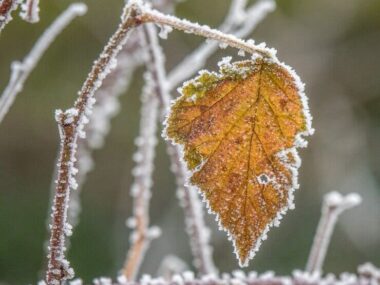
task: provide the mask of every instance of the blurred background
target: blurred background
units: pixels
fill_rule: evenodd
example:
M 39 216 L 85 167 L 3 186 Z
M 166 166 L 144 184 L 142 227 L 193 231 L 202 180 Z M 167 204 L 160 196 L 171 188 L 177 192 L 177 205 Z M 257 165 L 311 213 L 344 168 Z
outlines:
M 309 140 L 309 147 L 300 151 L 303 162 L 300 172 L 300 187 L 295 196 L 296 209 L 287 214 L 280 227 L 272 230 L 255 258 L 246 270 L 266 271 L 273 270 L 280 274 L 287 274 L 296 268 L 304 268 L 320 214 L 320 207 L 324 193 L 335 189 L 345 193 L 356 191 L 363 196 L 363 205 L 342 215 L 334 234 L 325 265 L 325 272 L 355 271 L 358 265 L 368 261 L 380 266 L 380 0 L 324 0 L 314 1 L 278 0 L 277 9 L 262 22 L 250 37 L 258 42 L 265 41 L 269 46 L 278 49 L 279 58 L 294 68 L 305 82 L 316 133 Z M 54 42 L 28 80 L 23 91 L 0 126 L 0 284 L 24 284 L 36 283 L 45 259 L 43 244 L 46 237 L 46 219 L 48 211 L 50 183 L 58 147 L 58 131 L 53 115 L 55 109 L 70 107 L 92 63 L 118 24 L 123 1 L 90 0 L 85 2 L 89 7 L 89 14 L 75 20 Z M 83 189 L 81 222 L 74 232 L 69 258 L 78 276 L 88 282 L 99 276 L 115 276 L 122 265 L 128 245 L 129 230 L 125 226 L 125 219 L 131 215 L 131 200 L 129 193 L 133 163 L 131 157 L 135 150 L 133 141 L 138 131 L 142 67 L 135 74 L 130 90 L 121 97 L 122 111 L 114 120 L 104 148 L 95 152 L 96 165 Z M 162 140 L 158 145 L 151 211 L 152 224 L 161 226 L 163 235 L 154 241 L 146 256 L 141 272 L 155 275 L 165 255 L 177 255 L 191 267 L 191 254 L 184 226 L 182 209 L 178 206 L 174 182 Z M 10 61 L 23 58 L 38 37 L 57 15 L 73 2 L 52 0 L 41 2 L 41 22 L 32 26 L 16 17 L 3 31 L 0 40 L 0 91 L 5 87 L 9 79 Z M 222 21 L 229 6 L 229 0 L 187 0 L 178 4 L 176 11 L 177 15 L 215 27 Z M 212 230 L 212 242 L 215 262 L 222 272 L 230 272 L 238 267 L 231 244 L 224 233 L 218 231 L 214 218 L 207 215 L 207 221 Z M 194 36 L 173 32 L 163 44 L 168 55 L 167 66 L 169 70 L 203 40 Z M 221 50 L 209 60 L 207 68 L 215 70 L 217 61 L 223 56 L 232 55 L 238 59 L 235 49 Z

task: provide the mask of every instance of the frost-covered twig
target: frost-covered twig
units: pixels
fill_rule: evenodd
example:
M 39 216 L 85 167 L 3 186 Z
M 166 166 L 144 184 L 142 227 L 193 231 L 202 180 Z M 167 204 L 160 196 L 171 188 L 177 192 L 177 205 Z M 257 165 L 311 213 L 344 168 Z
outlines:
M 4 28 L 7 23 L 11 20 L 12 20 L 12 16 L 11 13 L 15 10 L 16 10 L 19 4 L 19 1 L 17 0 L 2 0 L 0 3 L 0 33 Z
M 59 285 L 69 278 L 73 275 L 73 271 L 70 267 L 65 257 L 65 232 L 70 232 L 70 227 L 67 223 L 67 210 L 69 199 L 70 189 L 76 188 L 77 185 L 74 177 L 76 173 L 74 166 L 77 143 L 78 136 L 84 137 L 83 127 L 88 121 L 87 116 L 91 114 L 92 107 L 95 100 L 93 96 L 96 90 L 101 86 L 104 79 L 109 74 L 110 70 L 116 66 L 116 57 L 125 43 L 131 29 L 139 25 L 138 20 L 136 22 L 134 4 L 127 4 L 124 9 L 121 23 L 94 64 L 78 95 L 78 99 L 74 102 L 74 107 L 63 112 L 60 110 L 56 111 L 56 119 L 59 126 L 61 138 L 61 145 L 57 173 L 57 182 L 54 200 L 52 210 L 52 216 L 51 233 L 49 245 L 48 264 L 46 275 L 46 283 L 49 285 Z
M 68 219 L 70 223 L 74 227 L 78 224 L 81 205 L 80 204 L 80 196 L 81 190 L 86 180 L 87 174 L 93 169 L 94 163 L 92 155 L 93 151 L 101 148 L 104 144 L 105 139 L 111 127 L 111 120 L 118 114 L 120 106 L 118 97 L 125 93 L 129 86 L 135 69 L 142 61 L 140 46 L 133 41 L 135 37 L 130 39 L 117 58 L 118 65 L 104 81 L 101 87 L 95 92 L 94 97 L 96 100 L 92 113 L 89 117 L 89 122 L 84 129 L 86 133 L 86 139 L 78 139 L 78 146 L 76 167 L 78 168 L 77 182 L 79 187 L 72 193 L 70 200 Z
M 25 3 L 22 4 L 21 7 L 20 17 L 24 20 L 30 23 L 35 23 L 39 21 L 39 10 L 40 12 L 39 4 L 39 0 L 25 0 Z
M 226 19 L 219 29 L 220 30 L 227 33 L 231 33 L 240 38 L 244 38 L 250 34 L 260 22 L 264 19 L 267 14 L 275 9 L 275 2 L 272 0 L 262 0 L 257 2 L 247 9 L 244 14 L 239 16 L 241 18 L 236 18 L 241 11 L 242 2 L 232 2 L 235 4 L 231 6 Z M 218 42 L 205 42 L 190 54 L 187 56 L 178 64 L 174 68 L 168 75 L 169 90 L 173 90 L 175 88 L 185 80 L 194 74 L 204 66 L 208 58 L 217 50 L 219 45 Z M 244 20 L 241 23 L 242 16 Z
M 212 258 L 212 249 L 209 243 L 210 237 L 210 231 L 205 224 L 203 213 L 202 203 L 195 188 L 190 186 L 185 187 L 186 184 L 187 170 L 184 164 L 181 160 L 181 156 L 179 147 L 173 145 L 169 142 L 167 142 L 167 151 L 170 157 L 171 167 L 171 171 L 175 174 L 177 189 L 177 196 L 183 209 L 184 209 L 186 230 L 189 236 L 195 266 L 202 275 L 207 274 L 214 273 L 217 271 Z
M 339 215 L 345 211 L 360 204 L 361 202 L 361 197 L 358 193 L 353 193 L 343 196 L 339 193 L 334 191 L 327 194 L 324 197 L 321 216 L 313 243 L 308 260 L 306 268 L 306 271 L 311 273 L 318 272 L 322 272 L 322 268 L 333 231 Z
M 380 285 L 379 280 L 376 272 L 380 272 L 378 268 L 373 267 L 371 272 L 363 274 L 360 270 L 361 266 L 356 274 L 345 272 L 337 276 L 333 274 L 328 274 L 324 276 L 317 273 L 304 272 L 300 270 L 294 270 L 292 274 L 287 276 L 281 276 L 277 275 L 272 271 L 265 272 L 260 274 L 255 272 L 251 272 L 245 273 L 241 271 L 235 271 L 231 273 L 233 274 L 223 273 L 220 277 L 213 274 L 203 276 L 200 278 L 196 278 L 193 272 L 186 272 L 172 276 L 171 280 L 167 280 L 161 277 L 153 278 L 148 275 L 144 275 L 139 281 L 130 281 L 120 277 L 117 283 L 112 283 L 110 279 L 108 279 L 108 283 L 96 283 L 96 285 L 109 285 L 113 284 L 128 285 Z M 106 281 L 105 277 L 103 280 Z
M 204 222 L 202 204 L 195 189 L 191 187 L 184 189 L 186 173 L 186 168 L 180 161 L 180 151 L 177 146 L 173 146 L 170 142 L 167 141 L 167 147 L 171 160 L 171 170 L 175 173 L 177 181 L 177 192 L 181 200 L 181 204 L 184 209 L 186 220 L 186 228 L 189 235 L 195 265 L 201 274 L 207 274 L 216 272 L 212 257 L 212 252 L 209 243 L 209 231 Z M 151 31 L 148 38 L 151 54 L 154 61 L 155 75 L 153 78 L 156 81 L 157 87 L 156 93 L 160 99 L 163 112 L 163 115 L 166 115 L 166 111 L 169 107 L 171 98 L 168 90 L 164 65 L 164 56 L 161 48 L 158 42 L 157 34 Z
M 133 216 L 127 220 L 128 226 L 134 230 L 130 236 L 131 246 L 128 251 L 126 260 L 122 271 L 124 276 L 129 280 L 134 280 L 137 274 L 151 240 L 156 237 L 153 233 L 157 232 L 156 230 L 152 231 L 149 227 L 149 202 L 151 194 L 153 168 L 153 162 L 155 154 L 155 148 L 157 141 L 156 137 L 159 102 L 156 92 L 156 81 L 154 80 L 155 72 L 154 63 L 149 51 L 149 46 L 146 41 L 145 36 L 155 32 L 153 25 L 146 25 L 141 31 L 141 46 L 147 50 L 145 57 L 145 63 L 147 70 L 144 76 L 145 84 L 141 98 L 142 104 L 139 136 L 136 138 L 137 151 L 134 156 L 136 165 L 133 170 L 134 182 L 131 188 L 131 195 L 133 198 Z
M 219 42 L 224 46 L 230 46 L 251 54 L 258 54 L 265 57 L 271 58 L 275 58 L 275 51 L 267 48 L 263 45 L 255 45 L 253 41 L 249 40 L 245 41 L 233 35 L 224 33 L 218 30 L 209 27 L 205 25 L 201 25 L 182 19 L 170 15 L 166 15 L 156 10 L 153 10 L 146 6 L 138 2 L 139 16 L 138 18 L 144 23 L 151 22 L 160 25 L 164 25 L 169 26 L 178 30 L 204 37 L 208 39 L 215 40 Z
M 22 91 L 23 86 L 28 77 L 38 63 L 45 52 L 58 35 L 62 32 L 64 28 L 68 26 L 75 17 L 83 15 L 86 13 L 87 9 L 86 5 L 82 3 L 76 3 L 70 5 L 45 31 L 22 62 L 18 61 L 14 61 L 11 66 L 11 73 L 10 80 L 0 99 L 0 123 L 1 123 L 15 99 L 18 93 Z

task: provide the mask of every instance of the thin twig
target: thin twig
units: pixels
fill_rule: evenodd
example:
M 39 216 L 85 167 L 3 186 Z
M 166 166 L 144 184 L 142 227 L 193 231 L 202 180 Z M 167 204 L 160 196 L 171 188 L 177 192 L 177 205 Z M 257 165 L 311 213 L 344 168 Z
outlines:
M 24 20 L 30 23 L 36 23 L 40 21 L 39 14 L 40 9 L 39 6 L 39 0 L 26 0 L 26 2 L 21 5 L 21 9 L 22 9 L 20 13 L 20 17 Z
M 230 10 L 224 23 L 220 26 L 219 30 L 227 33 L 231 33 L 240 38 L 244 38 L 249 35 L 264 18 L 267 14 L 275 9 L 275 2 L 272 0 L 263 0 L 255 3 L 244 12 L 244 21 L 240 23 L 239 18 L 233 17 L 231 16 L 236 14 L 240 9 L 236 8 L 243 4 L 241 3 L 235 4 L 230 6 Z M 171 91 L 184 81 L 201 69 L 205 64 L 208 58 L 217 50 L 219 45 L 218 42 L 205 42 L 196 49 L 175 66 L 168 75 L 168 87 Z
M 212 252 L 209 243 L 209 231 L 204 222 L 202 206 L 201 202 L 195 189 L 191 187 L 184 189 L 186 173 L 186 168 L 180 161 L 180 150 L 167 141 L 167 147 L 171 160 L 171 170 L 175 173 L 177 181 L 177 192 L 181 199 L 186 218 L 186 227 L 191 243 L 191 247 L 195 266 L 201 274 L 207 274 L 216 272 L 216 270 L 212 258 Z M 153 57 L 155 70 L 153 79 L 156 81 L 157 88 L 156 93 L 160 100 L 163 113 L 162 118 L 163 120 L 169 107 L 171 98 L 167 87 L 164 63 L 164 55 L 158 42 L 157 33 L 150 33 L 148 38 L 152 57 Z
M 130 30 L 140 24 L 136 19 L 134 4 L 129 5 L 127 4 L 124 9 L 121 23 L 96 61 L 93 66 L 79 93 L 79 97 L 75 102 L 73 108 L 69 109 L 64 112 L 59 110 L 56 113 L 56 119 L 59 126 L 61 137 L 61 147 L 58 165 L 57 183 L 52 212 L 52 216 L 51 235 L 49 244 L 48 265 L 46 276 L 46 283 L 49 285 L 58 285 L 73 276 L 73 271 L 70 267 L 65 257 L 65 229 L 71 228 L 66 224 L 70 189 L 76 188 L 76 182 L 74 178 L 76 171 L 74 166 L 78 135 L 84 137 L 83 128 L 88 121 L 86 116 L 90 115 L 94 100 L 93 96 L 95 91 L 101 86 L 102 82 L 116 64 L 115 58 L 125 43 L 129 34 Z
M 1 33 L 1 32 L 4 28 L 6 24 L 7 24 L 12 20 L 12 16 L 11 13 L 15 10 L 16 10 L 19 4 L 19 1 L 17 0 L 2 0 L 0 3 L 0 35 Z
M 170 15 L 166 15 L 156 10 L 150 9 L 149 7 L 142 5 L 139 1 L 139 19 L 145 23 L 152 22 L 159 25 L 166 25 L 179 30 L 189 33 L 201 36 L 213 40 L 215 40 L 228 46 L 233 47 L 251 54 L 258 54 L 265 57 L 271 58 L 275 58 L 275 52 L 263 46 L 259 45 L 255 45 L 253 41 L 245 41 L 240 39 L 233 35 L 224 33 L 218 30 L 209 27 L 205 25 L 201 25 L 182 19 Z
M 24 84 L 30 74 L 36 66 L 43 55 L 56 38 L 71 22 L 75 17 L 84 15 L 87 10 L 87 6 L 82 3 L 76 3 L 70 5 L 45 31 L 33 47 L 27 56 L 21 61 L 14 61 L 11 66 L 11 74 L 9 82 L 0 98 L 0 124 L 7 113 L 18 95 L 22 90 Z
M 126 260 L 122 271 L 127 280 L 135 280 L 149 244 L 154 236 L 150 235 L 149 224 L 149 201 L 151 196 L 151 192 L 153 168 L 153 163 L 155 152 L 155 148 L 157 141 L 156 135 L 159 101 L 156 95 L 156 81 L 153 79 L 155 75 L 155 63 L 151 55 L 150 47 L 147 43 L 146 37 L 150 37 L 150 34 L 155 32 L 153 26 L 151 24 L 144 26 L 141 31 L 141 46 L 146 48 L 145 63 L 147 70 L 145 74 L 145 84 L 141 98 L 142 103 L 141 112 L 140 130 L 136 143 L 138 148 L 134 158 L 136 165 L 133 170 L 134 182 L 131 188 L 131 194 L 133 198 L 133 216 L 128 221 L 128 226 L 134 229 L 131 235 L 131 245 L 128 251 Z
M 361 203 L 361 199 L 360 195 L 356 193 L 352 193 L 344 196 L 337 192 L 330 192 L 324 196 L 321 216 L 320 220 L 307 263 L 306 271 L 312 273 L 317 272 L 321 272 L 323 264 L 331 238 L 334 228 L 338 219 L 339 215 L 345 211 L 358 205 Z
M 138 282 L 122 279 L 118 280 L 119 282 L 115 284 L 124 285 L 211 285 L 291 285 L 380 285 L 380 278 L 379 274 L 380 270 L 372 265 L 365 265 L 359 267 L 357 274 L 344 272 L 338 276 L 332 274 L 322 275 L 315 273 L 304 272 L 299 270 L 295 270 L 292 275 L 284 276 L 277 275 L 272 271 L 265 272 L 260 274 L 255 272 L 244 273 L 243 271 L 235 271 L 231 274 L 224 273 L 222 276 L 210 275 L 202 276 L 202 278 L 195 278 L 193 271 L 174 275 L 170 280 L 166 280 L 161 277 L 157 278 L 152 278 L 146 274 Z M 111 283 L 99 282 L 95 285 L 111 285 Z
M 181 153 L 179 147 L 173 145 L 167 141 L 167 153 L 169 154 L 171 165 L 171 171 L 175 174 L 177 189 L 177 196 L 183 209 L 184 209 L 186 230 L 189 236 L 192 253 L 195 267 L 196 267 L 201 275 L 217 273 L 217 270 L 212 259 L 212 249 L 209 243 L 210 237 L 210 231 L 207 227 L 204 220 L 202 203 L 195 188 L 190 186 L 185 187 L 186 184 L 187 170 L 184 164 L 181 160 Z
M 70 223 L 74 227 L 78 224 L 81 205 L 80 200 L 81 189 L 85 183 L 87 175 L 93 168 L 94 162 L 92 155 L 94 150 L 102 148 L 106 137 L 109 132 L 111 125 L 111 121 L 118 113 L 120 108 L 119 97 L 126 92 L 131 82 L 134 71 L 140 64 L 142 60 L 141 53 L 139 44 L 132 48 L 131 41 L 133 45 L 132 37 L 130 39 L 117 58 L 118 65 L 104 81 L 101 87 L 95 92 L 94 97 L 96 100 L 92 113 L 89 117 L 89 122 L 84 129 L 86 133 L 86 139 L 78 139 L 78 146 L 76 167 L 78 168 L 77 182 L 79 187 L 71 194 L 68 219 Z

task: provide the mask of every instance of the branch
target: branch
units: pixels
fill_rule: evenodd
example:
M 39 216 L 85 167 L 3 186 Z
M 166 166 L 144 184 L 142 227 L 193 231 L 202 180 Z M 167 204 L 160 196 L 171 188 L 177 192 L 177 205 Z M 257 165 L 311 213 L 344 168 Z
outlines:
M 298 270 L 293 271 L 292 275 L 286 276 L 279 276 L 270 271 L 259 274 L 256 272 L 248 272 L 247 274 L 242 271 L 235 271 L 231 274 L 225 273 L 221 276 L 211 275 L 202 276 L 202 278 L 195 278 L 193 272 L 186 272 L 172 276 L 168 281 L 161 277 L 157 278 L 153 278 L 148 275 L 144 275 L 138 282 L 126 280 L 123 278 L 118 278 L 118 282 L 113 282 L 108 278 L 99 278 L 95 280 L 94 285 L 140 285 L 376 285 L 380 284 L 380 270 L 371 264 L 366 264 L 359 267 L 356 274 L 346 272 L 339 275 L 329 274 L 322 276 L 316 273 L 312 274 Z M 82 281 L 77 279 L 74 285 L 83 285 Z
M 39 17 L 40 8 L 39 7 L 39 0 L 26 0 L 26 2 L 21 5 L 21 9 L 22 9 L 20 13 L 20 17 L 24 20 L 30 23 L 35 23 L 39 22 L 40 18 Z
M 127 280 L 134 280 L 137 274 L 151 240 L 156 237 L 149 228 L 149 202 L 151 194 L 153 163 L 157 141 L 156 135 L 158 114 L 159 101 L 156 95 L 156 81 L 154 80 L 155 72 L 154 64 L 146 38 L 151 33 L 155 31 L 153 25 L 145 25 L 141 31 L 141 46 L 147 50 L 145 57 L 145 63 L 147 70 L 145 74 L 145 84 L 141 98 L 142 102 L 140 128 L 139 135 L 136 140 L 136 144 L 138 148 L 134 156 L 137 165 L 133 168 L 134 182 L 131 188 L 131 194 L 133 198 L 133 217 L 128 220 L 128 225 L 135 230 L 131 236 L 131 246 L 127 254 L 127 257 L 122 271 Z
M 134 71 L 140 64 L 142 60 L 140 45 L 135 43 L 133 33 L 130 39 L 117 58 L 118 65 L 103 82 L 102 86 L 95 92 L 94 97 L 96 100 L 92 113 L 89 117 L 89 122 L 84 129 L 86 133 L 86 139 L 78 139 L 77 161 L 76 166 L 78 169 L 77 181 L 78 187 L 72 194 L 70 200 L 69 213 L 68 217 L 70 224 L 74 227 L 78 224 L 81 205 L 80 204 L 80 196 L 81 190 L 86 180 L 87 174 L 93 169 L 94 163 L 92 155 L 94 150 L 102 148 L 106 137 L 111 127 L 111 120 L 119 113 L 119 98 L 129 87 Z
M 213 29 L 205 25 L 200 25 L 196 23 L 193 23 L 187 20 L 180 19 L 174 16 L 166 15 L 156 10 L 153 10 L 146 6 L 141 4 L 141 2 L 137 2 L 139 10 L 139 18 L 143 23 L 147 23 L 151 22 L 160 25 L 166 25 L 179 30 L 189 33 L 201 36 L 213 40 L 215 40 L 225 45 L 225 47 L 230 46 L 251 54 L 257 54 L 269 58 L 276 59 L 275 50 L 269 49 L 263 45 L 255 45 L 252 40 L 245 41 L 240 39 L 233 35 L 227 34 L 215 29 Z
M 347 196 L 343 196 L 337 192 L 330 192 L 324 196 L 321 216 L 320 220 L 310 253 L 306 267 L 306 271 L 312 273 L 317 272 L 321 272 L 323 264 L 331 238 L 334 228 L 338 219 L 339 215 L 345 211 L 358 205 L 361 203 L 361 198 L 359 194 L 355 193 L 348 194 Z
M 209 243 L 210 235 L 210 231 L 205 224 L 203 212 L 202 204 L 197 191 L 194 187 L 188 186 L 185 189 L 186 181 L 186 177 L 188 177 L 186 166 L 184 164 L 181 160 L 181 152 L 178 146 L 174 146 L 168 141 L 166 141 L 167 147 L 167 151 L 169 155 L 171 164 L 171 171 L 175 174 L 177 189 L 177 196 L 180 201 L 180 204 L 184 210 L 186 230 L 189 236 L 191 248 L 195 266 L 202 275 L 214 273 L 217 271 L 212 258 L 212 249 Z
M 230 6 L 230 10 L 224 23 L 220 26 L 219 30 L 228 33 L 232 32 L 236 36 L 240 38 L 244 38 L 247 36 L 256 28 L 257 24 L 261 22 L 269 12 L 273 11 L 275 7 L 275 2 L 272 0 L 262 0 L 257 2 L 245 11 L 243 19 L 245 21 L 241 22 L 242 17 L 235 14 L 241 14 L 240 8 L 238 9 L 242 3 L 233 1 L 236 4 Z M 217 42 L 207 42 L 202 44 L 195 50 L 191 54 L 187 56 L 177 65 L 174 68 L 168 75 L 169 90 L 172 90 L 184 81 L 202 68 L 205 64 L 207 59 L 217 50 L 219 46 Z
M 57 182 L 54 200 L 52 210 L 52 216 L 51 235 L 49 244 L 48 265 L 46 276 L 46 283 L 49 285 L 60 285 L 67 279 L 72 277 L 73 271 L 69 266 L 68 262 L 65 257 L 65 230 L 70 228 L 66 222 L 70 189 L 76 188 L 76 182 L 74 177 L 77 171 L 73 166 L 75 161 L 75 154 L 77 146 L 77 140 L 79 136 L 84 136 L 83 127 L 88 121 L 87 116 L 91 114 L 92 107 L 95 101 L 93 97 L 94 93 L 102 84 L 102 82 L 116 64 L 115 58 L 125 43 L 129 34 L 130 30 L 140 24 L 136 19 L 135 14 L 134 4 L 129 5 L 127 4 L 124 9 L 121 23 L 96 61 L 93 66 L 79 93 L 79 97 L 75 102 L 73 108 L 69 109 L 64 112 L 60 110 L 56 111 L 56 119 L 58 123 L 61 137 L 61 143 L 58 167 Z
M 178 147 L 174 146 L 168 141 L 166 141 L 171 160 L 171 168 L 177 179 L 177 192 L 179 197 L 182 202 L 181 204 L 184 210 L 186 219 L 186 228 L 189 235 L 193 257 L 194 257 L 194 264 L 201 274 L 207 274 L 215 272 L 215 267 L 211 256 L 212 252 L 209 245 L 209 231 L 204 222 L 201 202 L 195 189 L 191 187 L 184 189 L 186 173 L 186 168 L 180 161 L 180 151 Z M 160 100 L 163 113 L 162 120 L 170 105 L 171 98 L 168 91 L 164 65 L 164 55 L 158 41 L 157 35 L 155 31 L 151 31 L 148 38 L 151 55 L 154 61 L 153 66 L 155 70 L 153 79 L 155 80 L 157 88 L 156 93 Z
M 1 35 L 1 31 L 4 29 L 5 25 L 9 23 L 12 19 L 11 13 L 15 10 L 16 10 L 19 4 L 19 1 L 17 0 L 2 0 L 2 1 L 0 4 L 0 33 Z
M 27 56 L 24 58 L 22 62 L 18 61 L 14 61 L 11 66 L 11 73 L 10 80 L 1 97 L 0 98 L 0 124 L 7 113 L 18 95 L 22 90 L 24 84 L 30 74 L 36 66 L 43 55 L 56 38 L 71 22 L 75 17 L 84 15 L 86 13 L 87 9 L 86 5 L 82 3 L 76 3 L 71 5 L 59 16 L 56 19 L 45 31 L 35 44 Z

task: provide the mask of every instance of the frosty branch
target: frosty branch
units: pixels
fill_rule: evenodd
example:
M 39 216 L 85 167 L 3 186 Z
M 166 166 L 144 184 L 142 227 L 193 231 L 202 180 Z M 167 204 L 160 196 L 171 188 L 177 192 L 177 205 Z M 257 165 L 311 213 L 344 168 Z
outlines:
M 65 258 L 65 228 L 67 228 L 67 210 L 69 199 L 70 189 L 76 188 L 76 183 L 74 178 L 76 171 L 74 167 L 78 136 L 84 136 L 83 127 L 88 121 L 87 117 L 91 112 L 94 101 L 93 97 L 94 93 L 101 85 L 103 80 L 110 71 L 115 65 L 115 58 L 125 43 L 128 35 L 132 28 L 139 25 L 134 16 L 134 11 L 127 5 L 123 12 L 122 21 L 118 28 L 107 44 L 97 60 L 94 64 L 81 90 L 73 108 L 69 109 L 64 112 L 59 110 L 56 113 L 56 119 L 59 126 L 61 138 L 61 144 L 57 177 L 57 182 L 52 211 L 51 235 L 49 244 L 48 267 L 46 274 L 46 283 L 56 285 L 60 284 L 71 276 L 73 272 Z
M 11 73 L 9 82 L 0 98 L 0 124 L 7 113 L 18 95 L 22 90 L 24 84 L 30 74 L 36 66 L 43 55 L 55 39 L 71 22 L 75 17 L 84 15 L 87 10 L 86 4 L 77 3 L 69 6 L 51 25 L 42 35 L 37 41 L 29 53 L 24 59 L 23 61 L 14 61 L 11 66 Z
M 155 150 L 155 146 L 157 142 L 156 133 L 159 101 L 157 96 L 155 96 L 156 85 L 154 80 L 155 74 L 149 48 L 145 39 L 145 35 L 154 27 L 148 25 L 139 30 L 140 34 L 141 45 L 145 50 L 145 59 L 147 70 L 145 74 L 145 84 L 141 98 L 142 102 L 140 128 L 139 135 L 136 140 L 137 151 L 134 156 L 136 164 L 135 168 L 133 169 L 134 183 L 131 188 L 131 195 L 133 198 L 133 216 L 127 222 L 128 226 L 134 230 L 130 238 L 131 244 L 123 270 L 124 276 L 129 280 L 134 280 L 150 242 L 156 235 L 157 230 L 149 229 L 149 200 L 151 196 L 152 177 L 153 169 L 153 162 Z
M 341 214 L 345 211 L 358 205 L 361 203 L 361 198 L 359 194 L 355 193 L 348 194 L 347 196 L 343 196 L 337 192 L 331 192 L 325 195 L 323 203 L 321 217 L 318 226 L 314 241 L 311 249 L 306 268 L 306 272 L 307 271 L 311 273 L 316 272 L 322 272 L 322 268 L 324 260 L 326 255 L 333 231 L 339 216 Z
M 243 285 L 288 285 L 290 284 L 299 285 L 375 285 L 380 284 L 380 270 L 371 264 L 367 263 L 358 267 L 357 274 L 343 273 L 339 276 L 331 274 L 324 277 L 316 273 L 312 274 L 298 270 L 293 271 L 293 274 L 289 276 L 277 276 L 271 271 L 265 272 L 261 274 L 254 272 L 245 273 L 241 271 L 235 271 L 231 274 L 224 274 L 220 277 L 215 275 L 207 275 L 200 278 L 195 278 L 193 272 L 185 272 L 181 274 L 174 275 L 171 279 L 165 280 L 162 278 L 152 278 L 147 275 L 143 276 L 138 282 L 132 282 L 122 279 L 117 283 L 113 283 L 109 278 L 102 278 L 96 279 L 95 285 L 181 285 L 234 285 L 238 284 Z M 79 279 L 79 285 L 82 285 Z
M 227 34 L 215 29 L 213 29 L 205 25 L 201 25 L 191 22 L 187 20 L 182 20 L 174 16 L 166 15 L 158 11 L 149 8 L 145 6 L 140 4 L 139 8 L 138 17 L 142 23 L 146 23 L 150 22 L 161 25 L 166 25 L 178 30 L 204 37 L 211 40 L 215 40 L 228 46 L 233 47 L 251 54 L 258 54 L 262 56 L 270 58 L 274 58 L 275 54 L 263 46 L 256 45 L 251 41 L 245 41 L 238 38 L 233 35 Z
M 209 243 L 209 230 L 204 223 L 202 206 L 196 191 L 193 187 L 184 188 L 186 173 L 186 168 L 180 160 L 180 151 L 178 147 L 171 145 L 167 140 L 167 149 L 171 162 L 171 169 L 176 176 L 177 190 L 178 197 L 184 210 L 186 227 L 189 237 L 194 260 L 194 264 L 201 274 L 210 274 L 216 271 L 212 258 L 212 254 Z M 164 118 L 170 105 L 171 97 L 168 90 L 164 62 L 164 55 L 158 41 L 157 34 L 153 26 L 148 25 L 147 34 L 148 43 L 150 54 L 152 61 L 152 69 L 154 83 L 156 87 L 155 94 L 160 100 L 163 113 L 162 119 Z

